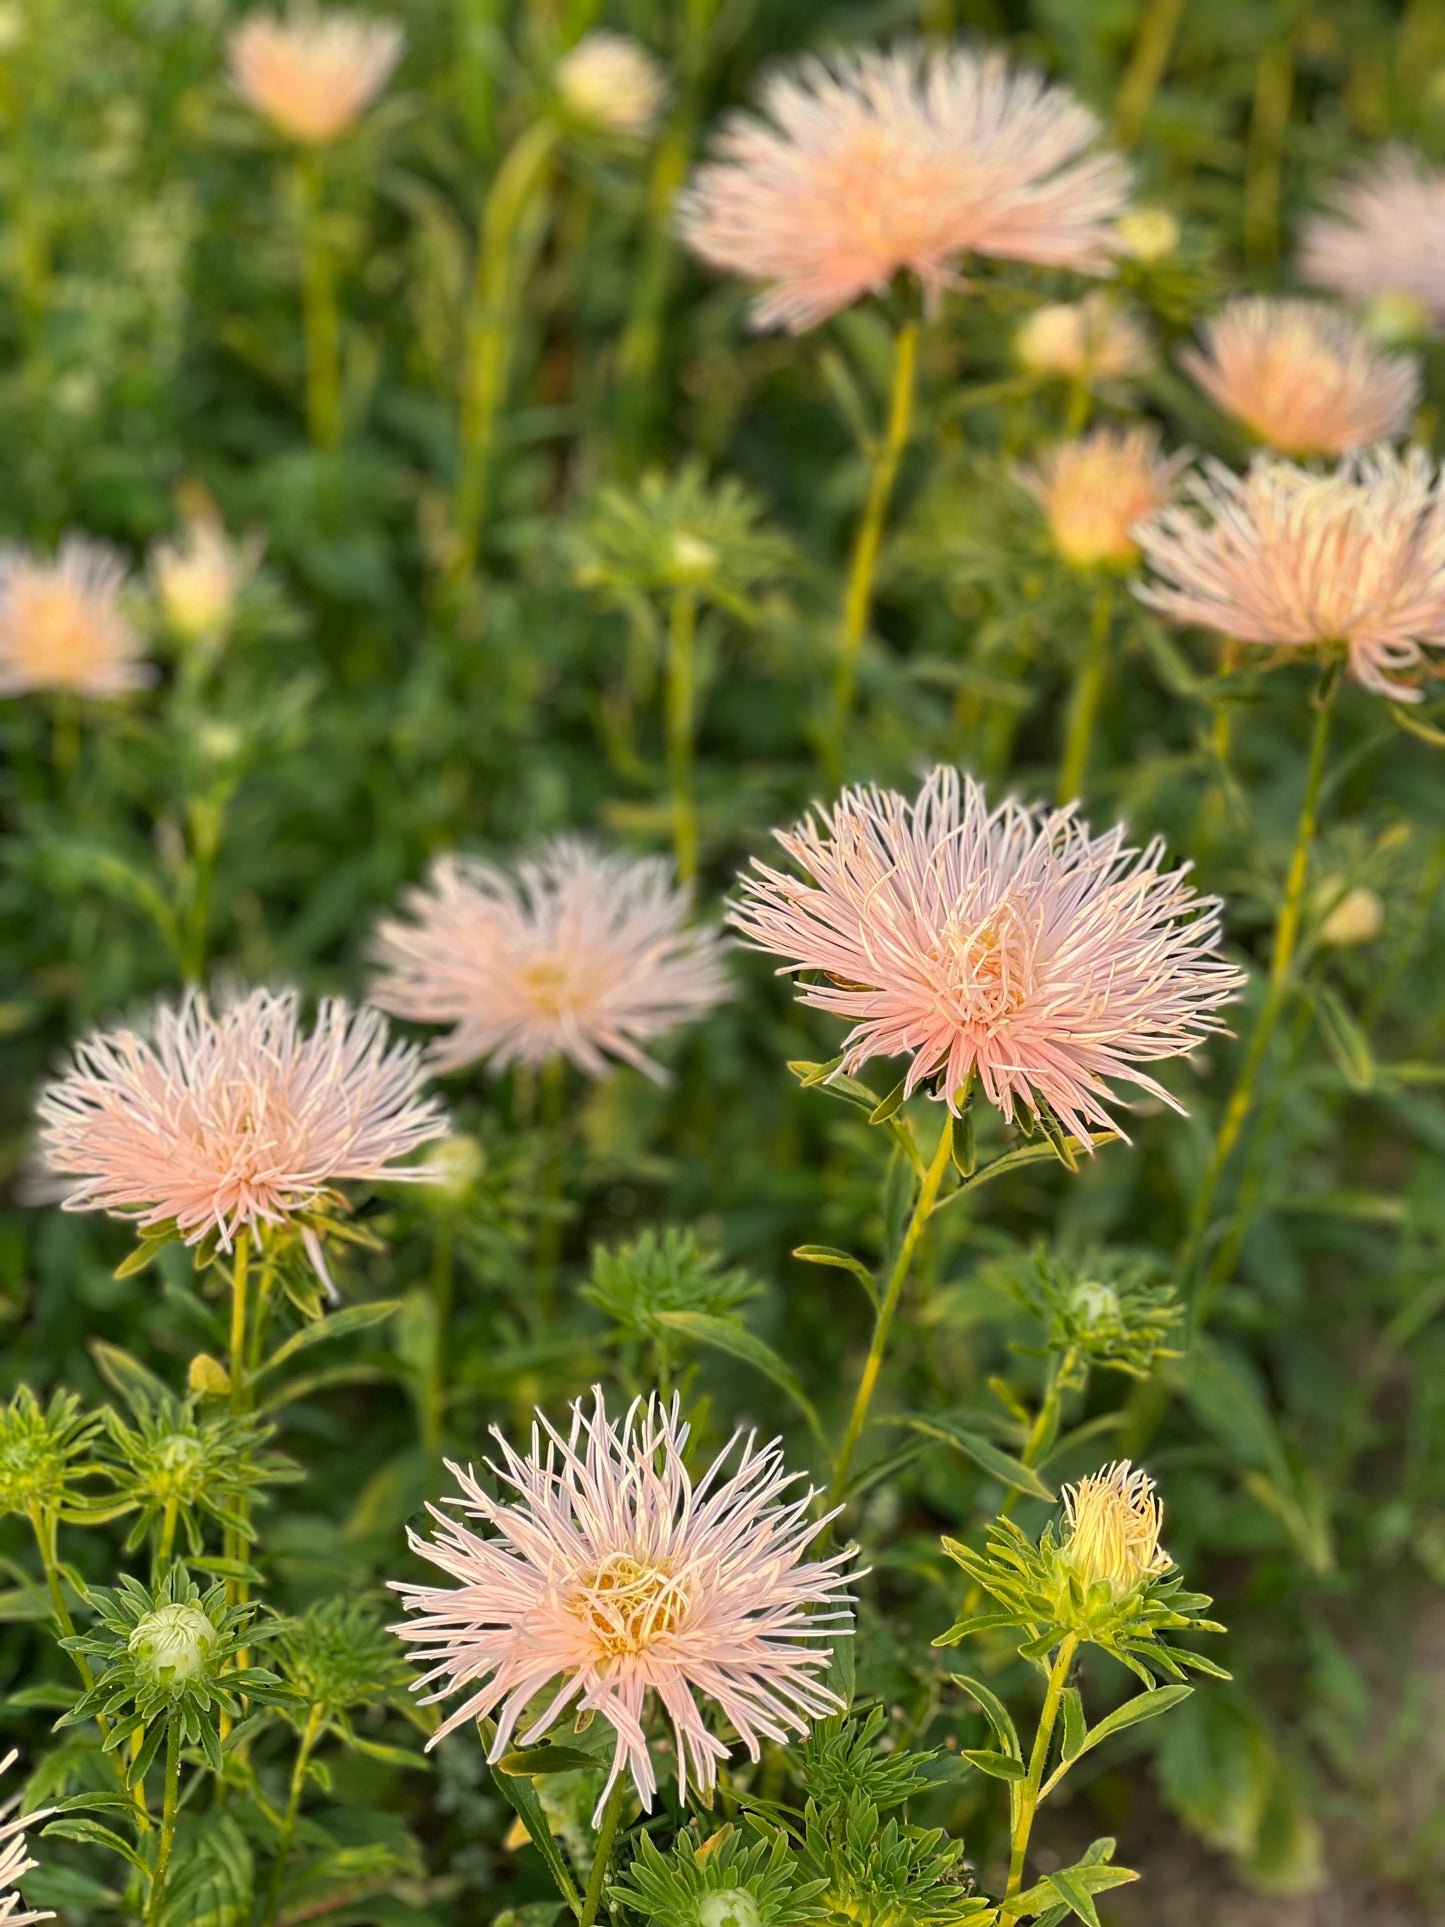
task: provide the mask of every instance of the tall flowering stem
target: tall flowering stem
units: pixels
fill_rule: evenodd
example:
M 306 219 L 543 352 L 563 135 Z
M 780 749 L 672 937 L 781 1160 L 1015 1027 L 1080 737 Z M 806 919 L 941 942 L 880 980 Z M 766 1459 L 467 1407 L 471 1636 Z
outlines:
M 1106 574 L 1097 585 L 1086 653 L 1078 669 L 1070 699 L 1066 740 L 1058 792 L 1058 802 L 1062 807 L 1079 798 L 1084 789 L 1092 741 L 1105 678 L 1113 611 L 1113 582 Z
M 602 1816 L 592 1867 L 579 1918 L 579 1927 L 594 1927 L 601 1904 L 607 1870 L 610 1861 L 612 1845 L 620 1819 L 628 1784 L 626 1777 L 619 1777 L 613 1787 Z
M 857 660 L 871 615 L 878 558 L 899 465 L 911 431 L 920 327 L 916 319 L 903 322 L 896 336 L 893 385 L 885 431 L 876 450 L 864 509 L 855 535 L 845 594 L 839 659 L 836 672 L 832 726 L 825 744 L 825 768 L 834 781 L 840 775 L 845 739 L 853 702 Z
M 233 1413 L 240 1414 L 245 1411 L 247 1402 L 247 1310 L 250 1244 L 249 1234 L 243 1229 L 236 1238 L 233 1265 L 230 1340 L 230 1400 Z
M 300 151 L 295 162 L 294 193 L 301 257 L 307 424 L 314 447 L 325 451 L 340 445 L 342 428 L 340 322 L 334 268 L 325 231 L 323 167 L 319 151 L 309 148 Z
M 181 1712 L 177 1708 L 168 1715 L 166 1729 L 163 1805 L 156 1862 L 152 1877 L 145 1927 L 158 1927 L 161 1917 L 175 1835 L 178 1806 L 181 1732 Z
M 1128 147 L 1136 143 L 1150 112 L 1157 90 L 1166 72 L 1187 0 L 1150 0 L 1119 89 L 1115 108 L 1114 135 L 1121 145 Z
M 679 591 L 672 599 L 667 640 L 666 740 L 672 807 L 674 847 L 679 878 L 686 885 L 697 875 L 699 838 L 693 771 L 695 714 L 695 646 L 697 619 L 697 598 L 691 591 Z
M 1078 1636 L 1071 1634 L 1062 1640 L 1049 1671 L 1046 1692 L 1024 1781 L 1012 1788 L 1010 1862 L 1005 1898 L 999 1914 L 998 1927 L 1010 1927 L 1019 1914 L 1007 1902 L 1022 1891 L 1029 1841 L 1040 1800 L 1052 1742 L 1070 1670 L 1079 1644 Z

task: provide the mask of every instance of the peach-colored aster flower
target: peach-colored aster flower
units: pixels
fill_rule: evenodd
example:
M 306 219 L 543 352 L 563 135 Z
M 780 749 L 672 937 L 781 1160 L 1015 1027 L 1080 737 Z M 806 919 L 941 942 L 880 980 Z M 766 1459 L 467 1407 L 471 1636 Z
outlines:
M 1147 329 L 1135 313 L 1121 306 L 1109 290 L 1092 290 L 1079 302 L 1046 304 L 1033 311 L 1018 328 L 1014 338 L 1014 354 L 1028 373 L 1084 383 L 1092 389 L 1126 382 L 1148 371 L 1154 363 L 1154 348 Z
M 1058 554 L 1074 569 L 1129 567 L 1139 554 L 1133 533 L 1136 524 L 1170 500 L 1178 471 L 1190 459 L 1186 450 L 1165 458 L 1159 454 L 1157 432 L 1147 425 L 1123 429 L 1101 427 L 1045 453 L 1036 467 L 1019 469 L 1019 480 L 1039 504 Z
M 783 973 L 819 973 L 801 992 L 803 1003 L 852 1021 L 841 1068 L 849 1073 L 876 1057 L 911 1056 L 906 1091 L 936 1079 L 934 1094 L 954 1108 L 974 1073 L 989 1101 L 1008 1115 L 1016 1102 L 1036 1114 L 1043 1099 L 1068 1129 L 1086 1141 L 1089 1128 L 1118 1129 L 1105 1107 L 1109 1078 L 1121 1078 L 1181 1109 L 1139 1064 L 1184 1054 L 1221 1025 L 1213 1013 L 1241 987 L 1241 975 L 1217 956 L 1219 902 L 1198 897 L 1185 883 L 1188 866 L 1161 872 L 1162 844 L 1132 850 L 1121 826 L 1095 838 L 1070 808 L 1051 811 L 1007 801 L 991 810 L 979 785 L 947 766 L 934 770 L 915 802 L 876 787 L 845 789 L 834 809 L 776 836 L 804 875 L 799 878 L 756 861 L 730 918 L 759 948 L 788 959 Z
M 68 1211 L 101 1210 L 135 1218 L 142 1231 L 173 1222 L 189 1245 L 214 1232 L 225 1249 L 240 1230 L 279 1224 L 330 1201 L 339 1180 L 427 1179 L 426 1167 L 398 1167 L 397 1160 L 447 1131 L 439 1106 L 420 1095 L 422 1065 L 416 1047 L 389 1041 L 379 1013 L 324 999 L 311 1035 L 302 1034 L 297 994 L 259 989 L 215 1010 L 202 992 L 190 991 L 178 1006 L 159 1006 L 145 1034 L 124 1030 L 95 1033 L 75 1048 L 71 1069 L 42 1092 L 38 1107 L 43 1158 L 50 1173 L 79 1180 L 62 1199 Z M 302 1227 L 308 1249 L 325 1279 L 314 1234 Z
M 673 884 L 667 862 L 606 853 L 577 838 L 563 836 L 517 867 L 515 878 L 482 859 L 448 855 L 435 861 L 426 884 L 403 898 L 410 920 L 389 917 L 378 927 L 372 955 L 384 969 L 371 994 L 378 1007 L 411 1021 L 454 1026 L 430 1046 L 429 1059 L 444 1072 L 488 1059 L 498 1073 L 514 1062 L 536 1067 L 561 1055 L 593 1078 L 606 1075 L 610 1056 L 662 1081 L 664 1072 L 640 1047 L 676 1024 L 701 1016 L 728 995 L 719 932 L 686 924 L 690 899 Z
M 497 1718 L 489 1759 L 503 1755 L 523 1714 L 532 1711 L 519 1743 L 532 1744 L 568 1709 L 604 1716 L 617 1733 L 613 1763 L 593 1823 L 620 1773 L 629 1770 L 643 1805 L 650 1808 L 657 1784 L 643 1723 L 653 1694 L 674 1729 L 680 1799 L 690 1780 L 706 1794 L 729 1747 L 706 1726 L 696 1696 L 715 1702 L 756 1761 L 764 1738 L 780 1743 L 843 1705 L 820 1678 L 832 1656 L 824 1640 L 851 1635 L 849 1549 L 810 1564 L 801 1557 L 826 1521 L 807 1517 L 812 1491 L 793 1492 L 777 1441 L 760 1449 L 750 1434 L 732 1471 L 724 1472 L 737 1437 L 696 1481 L 683 1460 L 689 1432 L 676 1403 L 633 1402 L 620 1426 L 609 1420 L 599 1388 L 590 1414 L 577 1401 L 566 1437 L 543 1418 L 524 1457 L 493 1428 L 502 1458 L 488 1467 L 516 1495 L 493 1500 L 471 1472 L 449 1465 L 463 1495 L 450 1503 L 494 1528 L 487 1538 L 432 1506 L 439 1529 L 435 1542 L 408 1532 L 412 1549 L 458 1582 L 454 1587 L 393 1583 L 416 1618 L 395 1628 L 417 1647 L 432 1702 L 460 1689 L 467 1694 L 429 1744 L 473 1719 Z M 552 1682 L 561 1682 L 545 1704 L 533 1704 Z
M 668 95 L 666 74 L 651 54 L 634 38 L 605 29 L 594 29 L 577 42 L 558 63 L 555 79 L 564 108 L 580 122 L 601 132 L 639 140 L 652 132 Z
M 759 112 L 730 116 L 680 204 L 682 232 L 690 248 L 710 265 L 765 284 L 753 311 L 756 324 L 804 332 L 869 293 L 882 293 L 900 270 L 917 275 L 930 302 L 955 281 L 963 257 L 976 254 L 1101 273 L 1111 269 L 1111 225 L 1126 203 L 1130 175 L 1121 158 L 1091 149 L 1100 124 L 1072 94 L 1030 70 L 1012 71 L 1001 53 L 907 41 L 892 48 L 809 58 L 775 73 L 763 86 Z
M 1203 325 L 1202 348 L 1186 348 L 1180 363 L 1223 412 L 1236 418 L 1258 441 L 1289 455 L 1337 454 L 1403 435 L 1408 430 L 1420 392 L 1419 364 L 1415 356 L 1382 354 L 1352 320 L 1316 302 L 1247 295 L 1233 301 Z
M 231 77 L 249 106 L 283 134 L 305 145 L 326 146 L 347 132 L 385 86 L 401 55 L 404 33 L 398 23 L 349 11 L 297 6 L 285 16 L 258 12 L 248 15 L 231 34 L 228 48 Z
M 150 684 L 155 674 L 143 658 L 144 641 L 123 608 L 128 575 L 122 556 L 107 545 L 75 533 L 64 538 L 53 560 L 16 546 L 0 549 L 0 696 L 46 690 L 99 698 L 114 697 Z
M 14 1795 L 0 1806 L 0 1927 L 26 1927 L 55 1918 L 54 1913 L 24 1910 L 17 1883 L 38 1864 L 28 1854 L 24 1833 L 26 1827 L 36 1825 L 50 1817 L 51 1808 L 19 1816 L 16 1811 L 20 1796 Z M 12 1750 L 0 1764 L 0 1775 L 7 1773 L 18 1756 Z
M 1397 700 L 1419 701 L 1420 689 L 1395 679 L 1423 662 L 1425 648 L 1445 648 L 1445 500 L 1433 463 L 1423 452 L 1380 449 L 1346 459 L 1335 473 L 1323 475 L 1280 458 L 1258 457 L 1243 477 L 1213 463 L 1189 486 L 1193 502 L 1167 508 L 1138 528 L 1138 541 L 1159 582 L 1137 590 L 1141 599 L 1173 620 L 1211 628 L 1241 641 L 1294 649 L 1347 644 L 1350 672 L 1364 687 Z
M 1416 304 L 1425 320 L 1437 327 L 1445 326 L 1445 170 L 1431 169 L 1408 149 L 1390 149 L 1375 169 L 1334 190 L 1334 214 L 1313 216 L 1305 225 L 1299 257 L 1301 279 L 1362 306 L 1393 297 Z
M 254 536 L 238 543 L 231 539 L 214 510 L 188 515 L 178 535 L 155 543 L 150 551 L 149 572 L 154 592 L 164 618 L 176 635 L 189 642 L 223 639 L 234 618 L 239 596 L 259 563 L 263 543 Z

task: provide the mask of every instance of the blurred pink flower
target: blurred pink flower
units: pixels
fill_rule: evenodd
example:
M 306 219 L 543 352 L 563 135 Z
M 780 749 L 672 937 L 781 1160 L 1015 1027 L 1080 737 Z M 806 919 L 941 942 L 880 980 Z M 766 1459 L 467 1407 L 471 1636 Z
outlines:
M 1434 327 L 1445 326 L 1445 170 L 1429 169 L 1420 157 L 1403 148 L 1393 148 L 1369 172 L 1336 187 L 1332 197 L 1335 212 L 1314 215 L 1305 223 L 1297 267 L 1302 280 L 1362 306 L 1404 298 Z
M 1137 540 L 1159 580 L 1137 591 L 1143 601 L 1173 620 L 1211 628 L 1243 642 L 1309 649 L 1347 644 L 1350 671 L 1364 687 L 1397 700 L 1419 701 L 1420 689 L 1395 678 L 1422 663 L 1425 648 L 1445 648 L 1445 500 L 1433 462 L 1419 449 L 1402 456 L 1386 448 L 1347 458 L 1336 472 L 1323 475 L 1279 458 L 1259 457 L 1242 477 L 1214 463 L 1192 481 L 1192 503 L 1166 508 L 1137 530 Z
M 240 1230 L 278 1224 L 327 1202 L 339 1180 L 428 1179 L 426 1167 L 398 1167 L 396 1161 L 448 1129 L 438 1105 L 420 1096 L 421 1056 L 414 1046 L 390 1042 L 380 1014 L 324 999 L 311 1035 L 301 1034 L 297 993 L 259 989 L 215 1011 L 201 991 L 188 992 L 178 1007 L 160 1006 L 146 1035 L 126 1030 L 95 1033 L 76 1047 L 70 1071 L 43 1090 L 38 1107 L 43 1157 L 49 1172 L 80 1180 L 64 1196 L 64 1209 L 133 1215 L 143 1231 L 174 1221 L 188 1245 L 214 1232 L 225 1249 Z
M 155 671 L 144 659 L 144 641 L 123 608 L 128 573 L 122 556 L 110 546 L 79 534 L 65 536 L 53 560 L 14 545 L 0 549 L 0 696 L 38 691 L 65 692 L 93 698 L 111 698 L 152 683 Z
M 448 854 L 435 862 L 425 886 L 409 890 L 403 901 L 410 920 L 389 917 L 378 926 L 372 956 L 383 968 L 371 995 L 378 1007 L 411 1021 L 454 1026 L 430 1046 L 429 1059 L 444 1072 L 489 1059 L 496 1072 L 515 1062 L 533 1066 L 564 1056 L 593 1078 L 605 1076 L 611 1056 L 661 1081 L 666 1073 L 639 1047 L 678 1023 L 701 1016 L 728 995 L 720 932 L 686 925 L 690 899 L 672 883 L 668 862 L 604 853 L 578 838 L 562 837 L 519 865 L 515 878 L 485 860 Z
M 54 1913 L 24 1910 L 17 1883 L 38 1865 L 28 1854 L 24 1833 L 25 1827 L 38 1825 L 50 1817 L 52 1809 L 44 1809 L 18 1817 L 16 1810 L 20 1797 L 18 1793 L 0 1805 L 0 1927 L 33 1927 L 33 1924 L 54 1919 Z M 0 1764 L 0 1775 L 7 1773 L 18 1756 L 12 1750 Z
M 800 878 L 756 862 L 730 919 L 760 949 L 787 958 L 783 973 L 818 972 L 800 993 L 803 1003 L 851 1021 L 842 1069 L 850 1073 L 875 1057 L 911 1056 L 907 1094 L 936 1077 L 935 1095 L 953 1108 L 974 1072 L 988 1100 L 1007 1115 L 1017 1102 L 1036 1114 L 1040 1099 L 1086 1144 L 1090 1127 L 1119 1128 L 1100 1100 L 1111 1095 L 1106 1078 L 1123 1078 L 1176 1108 L 1183 1107 L 1137 1065 L 1186 1053 L 1221 1024 L 1213 1013 L 1243 984 L 1241 974 L 1217 956 L 1220 905 L 1186 886 L 1187 866 L 1161 872 L 1162 843 L 1131 850 L 1121 826 L 1095 838 L 1069 808 L 1051 811 L 1007 801 L 991 810 L 979 785 L 947 766 L 934 770 L 915 802 L 876 787 L 846 789 L 834 809 L 776 836 L 803 874 Z
M 963 256 L 978 254 L 1097 273 L 1111 270 L 1112 224 L 1126 203 L 1131 174 L 1119 156 L 1088 151 L 1101 130 L 1095 116 L 1069 92 L 1030 70 L 1012 71 L 1001 53 L 908 41 L 891 48 L 807 58 L 764 82 L 759 111 L 731 115 L 679 205 L 686 243 L 709 265 L 766 284 L 754 307 L 755 325 L 803 332 L 871 292 L 881 294 L 901 269 L 916 274 L 930 303 L 955 281 Z
M 322 147 L 335 141 L 350 128 L 385 86 L 401 55 L 405 35 L 397 22 L 343 10 L 296 6 L 284 16 L 255 12 L 243 19 L 230 35 L 228 48 L 231 79 L 249 106 L 285 135 L 304 144 Z
M 657 1783 L 643 1728 L 647 1701 L 653 1693 L 674 1728 L 680 1799 L 690 1779 L 706 1794 L 729 1748 L 705 1724 L 696 1695 L 715 1702 L 756 1761 L 764 1738 L 780 1743 L 843 1704 L 820 1679 L 832 1656 L 823 1639 L 851 1636 L 849 1549 L 813 1564 L 801 1555 L 827 1521 L 808 1517 L 811 1489 L 783 1497 L 799 1476 L 785 1472 L 778 1443 L 758 1449 L 750 1434 L 731 1473 L 723 1473 L 737 1436 L 696 1482 L 683 1461 L 689 1433 L 677 1406 L 634 1400 L 620 1426 L 608 1419 L 600 1388 L 590 1415 L 578 1400 L 565 1438 L 543 1417 L 524 1458 L 493 1428 L 503 1462 L 488 1467 L 517 1496 L 494 1501 L 470 1472 L 449 1464 L 463 1495 L 450 1503 L 495 1529 L 486 1539 L 433 1506 L 436 1541 L 408 1532 L 411 1549 L 459 1583 L 444 1587 L 392 1582 L 415 1619 L 395 1627 L 427 1668 L 417 1687 L 441 1681 L 427 1702 L 467 1690 L 429 1744 L 474 1719 L 498 1718 L 488 1758 L 536 1741 L 568 1710 L 604 1716 L 617 1733 L 611 1771 L 593 1819 L 596 1825 L 618 1775 L 628 1770 L 644 1807 L 651 1806 Z M 557 1679 L 561 1683 L 515 1743 L 512 1732 L 530 1704 Z
M 1179 469 L 1190 459 L 1186 450 L 1164 458 L 1159 454 L 1157 431 L 1150 425 L 1123 429 L 1100 427 L 1045 452 L 1035 467 L 1021 467 L 1017 479 L 1039 504 L 1057 552 L 1073 569 L 1121 568 L 1133 563 L 1139 552 L 1132 532 L 1139 521 L 1165 504 L 1173 494 Z
M 1316 302 L 1249 295 L 1235 299 L 1203 325 L 1201 348 L 1187 348 L 1179 355 L 1182 366 L 1219 407 L 1269 447 L 1291 455 L 1337 454 L 1407 433 L 1422 386 L 1416 357 L 1381 353 L 1353 320 Z

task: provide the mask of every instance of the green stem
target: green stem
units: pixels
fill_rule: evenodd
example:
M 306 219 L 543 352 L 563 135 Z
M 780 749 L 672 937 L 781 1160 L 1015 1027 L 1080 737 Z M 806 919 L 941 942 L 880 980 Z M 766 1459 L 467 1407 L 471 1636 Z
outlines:
M 1292 39 L 1287 36 L 1267 46 L 1260 56 L 1250 129 L 1244 189 L 1243 225 L 1245 254 L 1252 260 L 1274 260 L 1279 253 L 1280 235 L 1279 209 L 1283 152 L 1294 86 L 1294 53 Z
M 324 177 L 320 152 L 308 148 L 297 156 L 294 189 L 300 239 L 307 423 L 311 439 L 317 449 L 333 449 L 340 445 L 342 431 L 340 325 L 333 265 L 323 225 Z
M 538 1309 L 545 1322 L 553 1308 L 561 1246 L 562 1148 L 561 1137 L 565 1090 L 565 1060 L 559 1055 L 546 1060 L 539 1073 L 540 1124 L 544 1139 L 541 1179 L 541 1202 L 543 1209 L 538 1228 L 536 1251 L 536 1277 Z
M 876 570 L 887 514 L 902 454 L 909 438 L 913 412 L 920 327 L 912 319 L 901 326 L 896 339 L 893 386 L 885 435 L 876 449 L 864 511 L 856 531 L 846 587 L 840 653 L 836 672 L 832 728 L 825 745 L 824 766 L 834 782 L 841 774 L 844 747 L 853 701 L 857 661 L 871 614 Z
M 1077 672 L 1070 700 L 1065 747 L 1058 791 L 1058 802 L 1062 806 L 1083 798 L 1092 740 L 1103 688 L 1112 623 L 1113 581 L 1106 575 L 1100 579 L 1096 592 L 1087 650 Z
M 619 1774 L 604 1810 L 592 1867 L 579 1918 L 579 1927 L 593 1927 L 598 1915 L 613 1842 L 620 1819 L 627 1788 L 626 1774 Z
M 173 1553 L 178 1520 L 179 1499 L 173 1494 L 165 1503 L 162 1521 L 162 1527 L 156 1562 L 156 1572 L 157 1580 L 163 1577 L 169 1568 Z
M 1119 146 L 1132 146 L 1142 130 L 1167 67 L 1185 10 L 1186 0 L 1149 0 L 1128 67 L 1120 84 L 1115 110 L 1114 137 Z
M 321 1728 L 322 1708 L 312 1705 L 300 1739 L 291 1777 L 286 1807 L 282 1819 L 269 1879 L 262 1927 L 270 1927 L 277 1917 L 285 1870 L 293 1842 L 309 1759 Z
M 697 606 L 695 594 L 682 590 L 673 597 L 667 637 L 666 732 L 676 862 L 680 880 L 686 884 L 696 877 L 698 864 L 698 826 L 693 773 L 695 692 L 694 664 Z
M 1062 1641 L 1049 1675 L 1048 1684 L 1025 1780 L 1020 1787 L 1012 1827 L 1010 1866 L 1004 1903 L 1000 1909 L 998 1927 L 1008 1927 L 1018 1916 L 1017 1910 L 1008 1907 L 1008 1901 L 1022 1891 L 1028 1844 L 1040 1799 L 1040 1792 L 1063 1693 L 1078 1642 L 1077 1635 L 1070 1634 Z
M 447 1364 L 454 1291 L 455 1224 L 449 1212 L 438 1220 L 433 1248 L 432 1279 L 434 1330 L 432 1352 L 424 1406 L 424 1448 L 429 1466 L 440 1466 L 447 1400 Z
M 156 1866 L 152 1878 L 150 1896 L 146 1919 L 147 1927 L 156 1927 L 160 1920 L 168 1872 L 174 1841 L 178 1801 L 180 1757 L 180 1714 L 174 1710 L 168 1717 L 166 1743 L 165 1788 Z
M 459 118 L 472 151 L 482 156 L 491 152 L 494 136 L 494 81 L 503 10 L 500 0 L 455 0 L 455 61 L 453 78 Z
M 246 1323 L 250 1241 L 249 1232 L 244 1229 L 237 1234 L 233 1262 L 230 1340 L 230 1400 L 232 1412 L 238 1415 L 246 1410 L 248 1385 L 246 1365 Z
M 937 1201 L 938 1192 L 952 1155 L 953 1116 L 946 1112 L 934 1158 L 921 1181 L 918 1196 L 898 1251 L 876 1319 L 872 1340 L 845 1433 L 836 1458 L 827 1503 L 830 1510 L 844 1502 L 853 1455 L 867 1423 L 869 1410 L 884 1359 L 888 1336 L 917 1245 Z

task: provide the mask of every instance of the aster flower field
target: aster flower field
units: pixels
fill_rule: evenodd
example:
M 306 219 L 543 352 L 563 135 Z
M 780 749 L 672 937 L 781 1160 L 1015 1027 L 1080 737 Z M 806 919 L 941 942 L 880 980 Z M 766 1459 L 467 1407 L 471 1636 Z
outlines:
M 1445 1904 L 1445 1067 L 1445 482 L 1445 20 L 1431 4 L 1020 0 L 380 0 L 361 8 L 194 0 L 25 0 L 0 8 L 0 419 L 0 1631 L 0 1920 L 194 1927 L 1019 1927 L 1434 1922 Z

